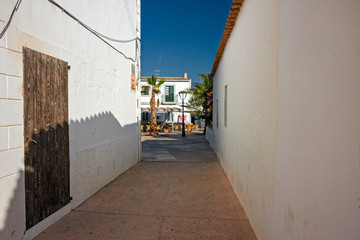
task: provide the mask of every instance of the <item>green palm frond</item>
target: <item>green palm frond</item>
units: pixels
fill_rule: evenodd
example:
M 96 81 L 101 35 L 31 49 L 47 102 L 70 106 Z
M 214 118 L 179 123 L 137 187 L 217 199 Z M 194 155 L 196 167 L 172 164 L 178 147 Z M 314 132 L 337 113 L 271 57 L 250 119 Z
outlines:
M 158 78 L 153 75 L 151 76 L 153 77 L 149 77 L 147 80 L 147 83 L 150 85 L 153 90 L 159 89 L 161 85 L 165 82 L 165 80 L 161 80 L 158 82 L 157 83 Z
M 156 78 L 153 74 L 152 77 L 147 78 L 147 83 L 151 86 L 153 87 L 156 86 L 157 78 L 157 76 Z
M 160 92 L 160 88 L 163 83 L 164 85 L 165 80 L 161 80 L 158 82 L 157 83 L 158 78 L 153 75 L 152 76 L 152 77 L 147 78 L 147 82 L 150 86 L 152 90 L 155 94 L 159 94 Z
M 156 88 L 160 88 L 160 87 L 165 81 L 166 80 L 161 80 L 157 83 L 159 84 L 156 84 Z

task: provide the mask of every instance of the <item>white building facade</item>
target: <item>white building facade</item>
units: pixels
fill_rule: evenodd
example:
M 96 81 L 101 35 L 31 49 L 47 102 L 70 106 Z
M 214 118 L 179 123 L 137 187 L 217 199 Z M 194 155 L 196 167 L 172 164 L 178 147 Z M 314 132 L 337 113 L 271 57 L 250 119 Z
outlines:
M 160 87 L 160 93 L 155 96 L 156 100 L 157 116 L 157 120 L 158 124 L 164 124 L 165 122 L 178 124 L 182 123 L 182 100 L 179 95 L 179 92 L 184 91 L 188 91 L 191 87 L 191 79 L 187 78 L 187 74 L 185 72 L 184 77 L 158 77 L 158 81 L 163 80 L 166 82 Z M 150 110 L 151 88 L 147 83 L 147 77 L 141 77 L 141 122 L 143 125 L 150 121 L 151 114 Z M 191 109 L 184 107 L 184 112 L 185 124 L 190 124 L 192 119 L 191 118 Z M 184 101 L 185 107 L 192 95 L 188 92 Z
M 16 0 L 1 0 L 0 5 L 0 32 L 9 24 L 5 34 L 0 40 L 0 230 L 0 239 L 31 239 L 47 227 L 69 212 L 123 172 L 139 161 L 140 139 L 140 92 L 137 88 L 137 84 L 140 80 L 140 0 L 114 1 L 87 1 L 86 5 L 76 1 L 67 0 L 45 1 L 32 0 L 18 1 L 15 8 Z M 65 160 L 57 157 L 58 162 L 64 160 L 65 172 L 51 173 L 51 164 L 44 167 L 41 163 L 48 163 L 53 157 L 48 151 L 58 146 L 67 150 L 62 152 Z M 39 193 L 37 189 L 43 189 L 40 200 L 50 209 L 43 209 L 43 214 L 36 212 L 31 192 Z M 52 182 L 54 188 L 41 186 L 44 182 L 36 176 L 58 177 L 58 182 Z M 63 197 L 56 207 L 49 205 L 49 197 L 57 195 Z M 61 139 L 50 138 L 62 128 Z M 66 183 L 66 195 L 57 191 Z M 62 121 L 56 121 L 59 117 L 53 109 L 61 112 Z M 45 154 L 33 154 L 32 148 L 36 149 Z M 39 125 L 42 122 L 52 120 L 52 124 Z M 8 22 L 14 9 L 14 13 L 10 23 Z M 44 136 L 49 136 L 48 140 L 44 141 Z M 40 98 L 45 102 L 39 103 Z
M 360 240 L 360 55 L 360 1 L 354 0 L 335 1 L 307 0 L 302 1 L 294 0 L 253 0 L 235 1 L 230 14 L 226 32 L 231 34 L 227 41 L 222 41 L 212 74 L 214 78 L 214 97 L 213 130 L 207 131 L 209 139 L 240 201 L 259 240 L 299 240 L 312 239 L 321 240 Z

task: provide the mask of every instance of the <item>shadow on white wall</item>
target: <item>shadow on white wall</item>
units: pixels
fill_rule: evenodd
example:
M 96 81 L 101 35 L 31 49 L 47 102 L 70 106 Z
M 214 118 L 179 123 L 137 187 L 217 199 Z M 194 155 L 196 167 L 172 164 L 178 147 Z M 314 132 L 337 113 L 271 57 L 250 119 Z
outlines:
M 123 125 L 117 120 L 111 112 L 103 112 L 78 121 L 70 121 L 69 130 L 70 170 L 70 195 L 73 199 L 70 204 L 74 208 L 91 196 L 108 183 L 135 164 L 138 160 L 139 139 L 138 134 L 138 123 L 134 123 Z M 9 184 L 1 184 L 7 189 L 0 189 L 0 210 L 3 211 L 0 215 L 0 239 L 20 239 L 24 236 L 26 219 L 25 216 L 25 172 L 20 169 L 20 173 L 2 179 L 1 181 L 9 181 Z M 39 139 L 39 134 L 44 139 L 51 139 L 55 133 L 67 126 L 63 123 L 47 130 L 41 129 L 38 134 L 34 134 L 32 139 Z M 48 190 L 45 197 L 45 201 L 52 201 L 59 196 L 58 189 L 55 185 L 52 190 Z M 30 171 L 33 166 L 25 166 L 25 171 Z M 8 161 L 14 160 L 12 159 L 5 159 Z

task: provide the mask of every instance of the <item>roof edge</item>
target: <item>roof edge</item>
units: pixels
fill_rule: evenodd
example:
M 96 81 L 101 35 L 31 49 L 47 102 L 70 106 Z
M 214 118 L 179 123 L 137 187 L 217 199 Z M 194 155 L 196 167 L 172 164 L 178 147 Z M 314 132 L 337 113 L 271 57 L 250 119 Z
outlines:
M 218 66 L 223 54 L 228 41 L 230 36 L 232 32 L 242 5 L 245 0 L 233 0 L 233 3 L 230 11 L 228 17 L 223 33 L 218 49 L 217 53 L 215 57 L 211 73 L 212 78 L 215 74 Z

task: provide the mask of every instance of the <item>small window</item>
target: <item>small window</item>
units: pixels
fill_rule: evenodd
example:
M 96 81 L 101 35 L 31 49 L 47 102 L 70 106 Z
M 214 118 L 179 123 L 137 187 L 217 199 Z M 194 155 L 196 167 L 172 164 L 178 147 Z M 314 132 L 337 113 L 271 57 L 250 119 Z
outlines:
M 216 101 L 216 126 L 218 130 L 219 124 L 219 116 L 218 111 L 219 113 L 219 109 L 218 98 Z
M 228 95 L 227 93 L 228 87 L 229 86 L 225 85 L 224 94 L 224 126 L 227 127 L 227 101 Z
M 142 120 L 144 121 L 148 121 L 149 119 L 149 112 L 143 112 L 142 115 Z
M 145 86 L 144 86 L 142 87 L 141 88 L 141 94 L 144 95 L 149 95 L 149 87 Z

